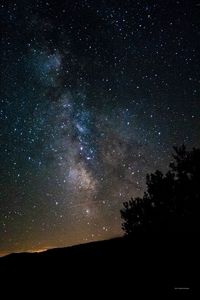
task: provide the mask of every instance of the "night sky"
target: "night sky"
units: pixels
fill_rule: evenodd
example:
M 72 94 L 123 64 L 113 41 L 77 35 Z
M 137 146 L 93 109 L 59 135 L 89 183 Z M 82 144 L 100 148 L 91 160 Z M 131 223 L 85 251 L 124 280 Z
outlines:
M 16 251 L 33 251 L 55 247 L 60 247 L 118 236 L 122 234 L 121 227 L 120 210 L 123 201 L 128 200 L 132 196 L 141 196 L 145 188 L 145 173 L 159 169 L 165 171 L 171 158 L 172 146 L 184 143 L 190 148 L 194 146 L 200 147 L 200 1 L 181 1 L 105 0 L 97 1 L 85 0 L 76 1 L 72 0 L 54 1 L 20 0 L 15 2 L 11 1 L 1 1 L 1 25 L 2 33 L 0 62 L 1 66 L 0 88 L 1 92 L 0 125 L 1 130 L 0 157 L 0 255 Z

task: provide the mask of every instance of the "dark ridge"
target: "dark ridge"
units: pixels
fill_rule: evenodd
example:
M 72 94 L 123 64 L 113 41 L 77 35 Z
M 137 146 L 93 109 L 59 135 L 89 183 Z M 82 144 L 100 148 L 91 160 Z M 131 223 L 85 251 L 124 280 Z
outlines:
M 57 291 L 66 293 L 73 291 L 74 295 L 80 291 L 85 295 L 92 293 L 92 289 L 96 288 L 100 293 L 107 290 L 117 294 L 122 293 L 126 295 L 130 292 L 134 295 L 137 291 L 141 294 L 146 291 L 166 295 L 173 295 L 181 292 L 177 288 L 190 288 L 184 291 L 188 294 L 193 293 L 197 286 L 198 281 L 199 259 L 199 244 L 196 237 L 189 235 L 167 235 L 163 236 L 158 235 L 136 235 L 132 238 L 118 238 L 110 240 L 96 242 L 65 248 L 52 249 L 39 253 L 25 253 L 13 254 L 0 258 L 0 268 L 3 281 L 11 285 L 20 283 L 32 289 L 42 288 L 48 294 L 52 289 Z

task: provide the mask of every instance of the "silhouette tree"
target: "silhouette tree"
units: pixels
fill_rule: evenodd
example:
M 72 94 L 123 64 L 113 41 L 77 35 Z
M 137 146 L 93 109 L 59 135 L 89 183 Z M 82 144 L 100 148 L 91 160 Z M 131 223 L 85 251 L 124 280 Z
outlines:
M 123 220 L 122 227 L 126 235 L 130 235 L 135 232 L 200 232 L 200 220 L 199 216 L 200 212 L 200 149 L 193 148 L 191 151 L 187 151 L 184 145 L 180 147 L 174 147 L 173 161 L 169 166 L 169 170 L 165 175 L 161 172 L 157 171 L 153 174 L 147 175 L 146 180 L 147 190 L 142 198 L 135 198 L 123 203 L 123 207 L 120 212 Z

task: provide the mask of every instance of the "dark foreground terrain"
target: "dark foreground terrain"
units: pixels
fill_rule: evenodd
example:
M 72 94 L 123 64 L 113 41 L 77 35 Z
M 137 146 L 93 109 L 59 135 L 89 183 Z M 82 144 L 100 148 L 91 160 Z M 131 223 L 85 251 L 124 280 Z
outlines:
M 78 295 L 82 297 L 101 298 L 106 298 L 109 296 L 118 296 L 122 299 L 133 299 L 135 294 L 145 294 L 149 295 L 153 293 L 165 295 L 171 297 L 172 295 L 183 296 L 190 296 L 198 293 L 200 263 L 199 259 L 200 249 L 198 238 L 190 235 L 162 237 L 158 236 L 136 236 L 132 239 L 121 238 L 105 241 L 92 243 L 66 248 L 49 250 L 42 253 L 30 253 L 12 254 L 0 259 L 1 286 L 7 290 L 7 294 L 11 291 L 20 295 L 27 294 L 27 299 L 35 294 L 34 299 L 55 295 L 56 299 L 74 299 Z

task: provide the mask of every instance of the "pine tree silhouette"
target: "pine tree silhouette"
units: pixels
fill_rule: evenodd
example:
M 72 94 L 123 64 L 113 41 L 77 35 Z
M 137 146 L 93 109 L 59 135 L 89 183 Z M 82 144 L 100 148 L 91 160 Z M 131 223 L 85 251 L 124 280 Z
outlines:
M 124 203 L 120 212 L 123 220 L 122 227 L 126 235 L 130 235 L 136 232 L 200 232 L 200 220 L 199 216 L 200 210 L 200 149 L 193 148 L 191 151 L 187 151 L 184 145 L 180 147 L 174 147 L 175 152 L 173 156 L 174 161 L 169 166 L 169 170 L 165 175 L 161 172 L 157 170 L 154 174 L 148 174 L 146 180 L 147 190 L 142 198 L 136 198 Z

